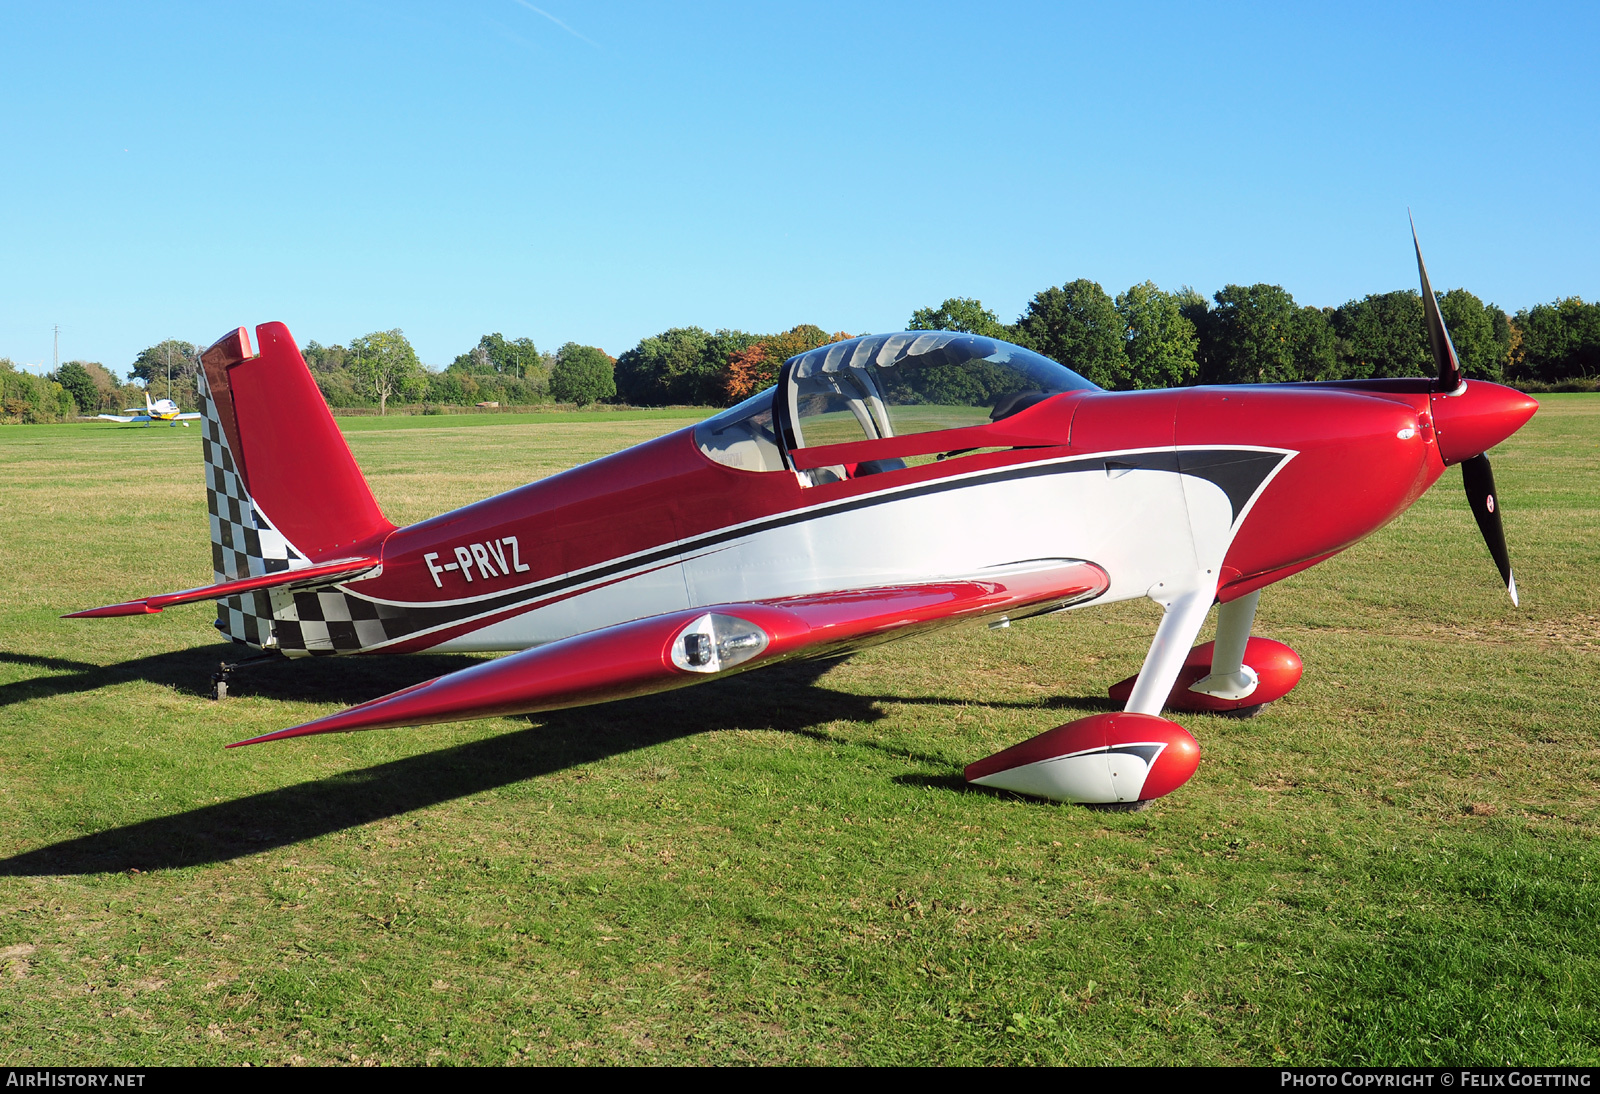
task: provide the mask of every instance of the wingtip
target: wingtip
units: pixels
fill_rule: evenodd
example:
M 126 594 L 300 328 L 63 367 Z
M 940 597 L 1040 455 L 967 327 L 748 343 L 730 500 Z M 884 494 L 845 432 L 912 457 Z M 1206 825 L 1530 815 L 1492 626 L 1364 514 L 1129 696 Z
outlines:
M 72 613 L 63 614 L 60 618 L 93 618 L 153 614 L 158 614 L 163 610 L 159 607 L 154 607 L 144 600 L 94 608 Z
M 300 725 L 224 745 L 226 749 L 231 749 L 300 736 L 313 734 L 327 731 L 316 728 L 317 721 Z
M 1519 597 L 1514 576 L 1514 573 L 1508 573 L 1507 580 L 1508 593 L 1515 609 L 1520 607 Z
M 402 713 L 397 716 L 394 712 L 408 710 L 402 698 L 428 688 L 436 680 L 428 680 L 382 697 L 308 722 L 230 744 L 226 748 L 233 748 L 302 736 L 426 724 L 427 719 L 414 713 Z

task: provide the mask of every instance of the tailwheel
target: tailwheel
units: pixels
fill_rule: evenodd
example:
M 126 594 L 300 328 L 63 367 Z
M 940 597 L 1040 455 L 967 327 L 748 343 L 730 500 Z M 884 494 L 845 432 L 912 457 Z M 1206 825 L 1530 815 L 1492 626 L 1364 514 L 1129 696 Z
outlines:
M 280 653 L 268 651 L 233 662 L 219 662 L 219 669 L 211 674 L 212 698 L 218 702 L 228 698 L 232 675 L 238 669 L 270 661 L 282 660 Z

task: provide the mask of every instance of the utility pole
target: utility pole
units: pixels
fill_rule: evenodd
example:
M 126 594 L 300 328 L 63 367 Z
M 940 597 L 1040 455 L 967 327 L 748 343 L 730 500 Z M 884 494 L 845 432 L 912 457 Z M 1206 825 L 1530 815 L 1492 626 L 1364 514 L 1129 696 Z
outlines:
M 171 388 L 171 339 L 168 339 L 166 345 L 166 361 L 167 383 L 167 398 L 170 402 L 172 393 Z
M 58 324 L 53 327 L 54 333 L 53 364 L 53 371 L 59 371 L 59 326 Z

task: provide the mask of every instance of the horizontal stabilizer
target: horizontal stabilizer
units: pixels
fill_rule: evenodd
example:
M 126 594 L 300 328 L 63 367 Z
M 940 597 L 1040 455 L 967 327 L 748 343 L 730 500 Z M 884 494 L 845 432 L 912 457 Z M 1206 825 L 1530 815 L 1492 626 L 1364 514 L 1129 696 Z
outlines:
M 246 744 L 313 734 L 419 725 L 548 711 L 657 693 L 782 660 L 827 656 L 965 619 L 1053 610 L 1100 596 L 1110 584 L 1106 573 L 1093 563 L 1070 559 L 1044 559 L 1019 563 L 956 579 L 694 608 L 611 626 L 527 650 L 431 680 L 311 722 L 240 742 Z
M 169 606 L 219 599 L 237 594 L 278 587 L 299 587 L 328 584 L 366 574 L 380 565 L 380 560 L 372 557 L 342 559 L 302 568 L 249 577 L 171 593 L 156 595 L 135 601 L 101 607 L 68 614 L 62 618 L 86 618 L 154 614 Z

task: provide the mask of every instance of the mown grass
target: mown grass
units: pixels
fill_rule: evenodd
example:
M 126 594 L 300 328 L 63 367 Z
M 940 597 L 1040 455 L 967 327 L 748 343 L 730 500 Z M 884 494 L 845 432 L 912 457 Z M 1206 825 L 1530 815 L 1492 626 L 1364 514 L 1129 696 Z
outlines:
M 542 717 L 325 737 L 224 753 L 221 746 L 467 663 L 464 657 L 317 660 L 252 669 L 224 704 L 208 700 L 208 672 L 223 655 L 204 605 L 131 620 L 64 621 L 59 613 L 210 578 L 196 431 L 42 426 L 0 432 L 0 934 L 0 1057 L 12 1064 L 315 1062 L 1590 1063 L 1600 1057 L 1600 734 L 1593 698 L 1599 650 L 1600 398 L 1550 395 L 1535 420 L 1495 454 L 1524 608 L 1509 607 L 1452 474 L 1401 520 L 1348 553 L 1268 591 L 1258 630 L 1294 644 L 1308 665 L 1303 685 L 1254 721 L 1185 716 L 1206 752 L 1195 780 L 1145 813 L 1113 815 L 965 789 L 962 764 L 1105 704 L 1104 686 L 1138 668 L 1156 615 L 1143 603 L 908 640 L 835 663 L 787 666 L 651 699 Z M 586 422 L 349 421 L 351 444 L 391 518 L 411 521 L 679 426 L 679 419 Z

